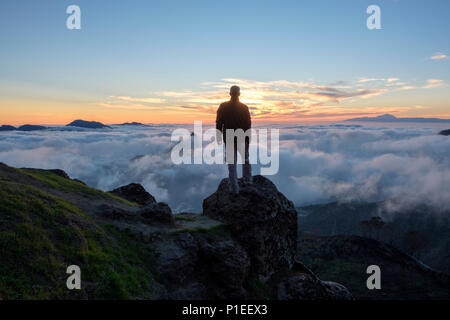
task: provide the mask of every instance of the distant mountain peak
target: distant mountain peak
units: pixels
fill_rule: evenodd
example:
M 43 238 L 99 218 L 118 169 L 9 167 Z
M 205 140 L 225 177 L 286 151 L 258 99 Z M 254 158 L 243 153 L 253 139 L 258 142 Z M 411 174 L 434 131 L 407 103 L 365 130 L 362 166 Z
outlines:
M 377 119 L 384 120 L 397 120 L 397 117 L 394 116 L 390 114 L 386 114 L 376 117 Z
M 123 125 L 131 125 L 140 126 L 144 126 L 144 124 L 139 122 L 127 122 L 120 124 Z
M 13 126 L 9 125 L 1 125 L 0 127 L 0 131 L 12 131 L 17 130 L 17 128 Z
M 69 126 L 85 128 L 93 129 L 110 128 L 112 128 L 108 126 L 103 124 L 103 123 L 95 121 L 76 120 L 66 125 Z
M 388 114 L 384 114 L 379 116 L 373 117 L 366 117 L 354 118 L 345 120 L 345 121 L 352 122 L 406 122 L 410 122 L 431 123 L 450 123 L 450 119 L 430 118 L 416 117 L 412 118 L 402 117 L 395 117 L 394 115 Z

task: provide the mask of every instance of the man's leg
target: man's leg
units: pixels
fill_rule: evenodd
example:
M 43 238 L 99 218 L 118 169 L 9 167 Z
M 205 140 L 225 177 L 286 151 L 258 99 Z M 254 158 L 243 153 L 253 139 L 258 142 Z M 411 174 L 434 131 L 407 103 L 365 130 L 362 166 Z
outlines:
M 228 164 L 229 176 L 229 184 L 230 192 L 237 194 L 239 193 L 239 188 L 237 178 L 237 147 L 235 143 L 232 151 L 233 153 L 234 154 L 230 155 L 231 150 L 226 149 L 226 155 Z M 229 163 L 233 160 L 234 160 L 233 163 Z
M 253 184 L 253 179 L 252 175 L 251 166 L 249 159 L 249 146 L 250 144 L 248 140 L 246 138 L 245 145 L 245 152 L 243 166 L 243 177 L 245 181 L 251 184 L 252 182 Z

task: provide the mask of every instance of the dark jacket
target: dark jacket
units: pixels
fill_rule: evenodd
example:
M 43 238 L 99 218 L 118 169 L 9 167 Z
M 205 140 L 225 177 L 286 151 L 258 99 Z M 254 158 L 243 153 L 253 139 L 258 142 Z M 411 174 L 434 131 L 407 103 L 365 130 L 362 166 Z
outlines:
M 242 129 L 245 131 L 251 128 L 251 120 L 249 111 L 248 106 L 236 100 L 232 100 L 222 103 L 218 109 L 217 113 L 216 124 L 216 129 L 222 131 L 224 134 L 226 129 Z

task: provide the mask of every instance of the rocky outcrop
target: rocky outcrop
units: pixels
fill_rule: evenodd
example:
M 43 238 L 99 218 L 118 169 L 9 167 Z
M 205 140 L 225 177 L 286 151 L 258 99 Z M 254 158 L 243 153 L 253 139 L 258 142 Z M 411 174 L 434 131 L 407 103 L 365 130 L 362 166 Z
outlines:
M 145 206 L 139 210 L 140 216 L 144 218 L 145 222 L 149 223 L 156 222 L 170 224 L 174 224 L 174 220 L 171 209 L 167 204 L 163 202 L 157 203 L 152 203 Z
M 255 285 L 260 288 L 266 288 L 263 297 L 282 300 L 301 300 L 323 299 L 334 300 L 341 299 L 346 300 L 354 298 L 345 287 L 337 283 L 321 281 L 315 274 L 300 262 L 295 260 L 297 244 L 297 213 L 292 203 L 280 192 L 270 180 L 262 176 L 255 176 L 251 185 L 239 179 L 239 195 L 231 194 L 228 187 L 228 179 L 222 180 L 216 192 L 203 201 L 203 215 L 221 221 L 225 223 L 232 239 L 228 244 L 229 250 L 217 251 L 220 246 L 215 246 L 213 251 L 207 250 L 209 263 L 213 262 L 211 269 L 219 273 L 212 278 L 223 280 L 218 287 L 229 287 L 230 291 L 225 290 L 218 298 L 262 298 L 261 293 L 255 293 Z M 201 250 L 210 249 L 209 245 L 200 245 Z M 226 277 L 231 272 L 235 278 Z M 243 289 L 238 290 L 240 283 Z M 235 248 L 243 248 L 241 252 Z M 225 266 L 221 271 L 220 265 Z M 230 296 L 231 292 L 235 294 Z
M 144 222 L 151 223 L 155 222 L 173 224 L 174 220 L 171 209 L 166 203 L 160 202 L 158 203 L 154 197 L 144 189 L 143 185 L 132 183 L 125 186 L 120 187 L 109 192 L 115 195 L 127 200 L 138 204 L 142 206 L 138 211 L 138 213 L 144 220 Z
M 24 232 L 19 246 L 11 245 L 3 246 L 2 254 L 9 270 L 20 269 L 18 275 L 25 276 L 33 273 L 33 265 L 38 261 L 53 261 L 54 256 L 50 257 L 46 242 L 41 251 L 32 258 L 18 254 L 15 248 L 30 246 L 28 228 L 17 228 L 26 215 L 31 221 L 40 213 L 45 224 L 36 223 L 40 231 L 33 234 L 37 243 L 40 234 L 52 236 L 49 243 L 64 243 L 65 247 L 55 246 L 59 261 L 74 261 L 70 248 L 79 241 L 81 245 L 73 252 L 84 252 L 79 262 L 84 270 L 92 270 L 85 277 L 87 285 L 82 288 L 81 295 L 73 296 L 73 292 L 64 292 L 62 297 L 104 299 L 131 297 L 139 299 L 337 299 L 350 297 L 345 288 L 337 284 L 322 281 L 304 265 L 295 259 L 297 229 L 296 214 L 291 202 L 283 196 L 269 180 L 260 176 L 254 177 L 254 185 L 246 185 L 241 181 L 241 192 L 238 196 L 229 194 L 226 180 L 222 181 L 217 191 L 204 202 L 205 215 L 186 213 L 173 215 L 168 204 L 159 203 L 141 187 L 133 186 L 120 189 L 122 197 L 134 200 L 133 203 L 107 193 L 97 191 L 69 179 L 66 173 L 58 170 L 14 169 L 0 163 L 0 193 L 20 198 L 26 204 L 26 199 L 34 199 L 44 207 L 50 200 L 55 202 L 46 210 L 35 210 L 31 207 L 26 207 L 16 216 L 17 206 L 7 208 L 8 202 L 2 208 L 7 214 L 0 215 L 0 222 L 15 232 Z M 60 285 L 60 281 L 53 283 L 44 278 L 39 284 L 50 297 Z M 18 183 L 37 189 L 44 191 L 23 193 L 17 187 Z M 21 295 L 26 286 L 11 286 L 12 298 Z M 47 183 L 47 179 L 35 179 L 40 176 L 51 176 L 52 180 L 65 183 Z M 46 266 L 54 275 L 58 265 L 51 263 Z M 63 214 L 47 214 L 56 208 L 63 210 Z M 26 296 L 35 297 L 34 291 L 29 291 Z M 16 219 L 14 224 L 9 223 L 11 218 Z M 122 280 L 116 281 L 118 273 Z M 134 286 L 139 281 L 143 286 Z M 129 279 L 134 283 L 125 283 Z M 59 185 L 67 187 L 62 190 Z
M 115 195 L 130 201 L 137 203 L 141 205 L 147 205 L 156 203 L 155 198 L 151 194 L 146 191 L 142 185 L 134 183 L 133 183 L 117 188 L 109 192 Z
M 218 299 L 242 299 L 247 297 L 247 292 L 244 288 L 247 278 L 249 274 L 250 262 L 249 256 L 244 248 L 231 239 L 222 239 L 218 241 L 208 241 L 206 238 L 197 236 L 200 252 L 199 250 L 202 267 L 206 275 L 206 278 L 209 285 L 214 287 L 214 297 Z
M 247 279 L 250 263 L 247 253 L 242 247 L 227 236 L 204 232 L 181 232 L 159 240 L 155 242 L 154 247 L 158 253 L 157 264 L 157 273 L 163 278 L 167 291 L 160 298 L 169 299 L 243 299 L 247 297 L 247 292 L 244 288 Z
M 260 279 L 265 280 L 280 269 L 291 269 L 295 260 L 297 237 L 297 214 L 292 202 L 279 192 L 272 182 L 262 176 L 255 176 L 253 184 L 247 184 L 241 179 L 239 183 L 240 194 L 236 195 L 229 192 L 228 179 L 222 180 L 216 192 L 203 201 L 203 214 L 228 224 L 233 238 L 246 249 L 250 257 L 251 263 L 251 271 L 256 274 Z

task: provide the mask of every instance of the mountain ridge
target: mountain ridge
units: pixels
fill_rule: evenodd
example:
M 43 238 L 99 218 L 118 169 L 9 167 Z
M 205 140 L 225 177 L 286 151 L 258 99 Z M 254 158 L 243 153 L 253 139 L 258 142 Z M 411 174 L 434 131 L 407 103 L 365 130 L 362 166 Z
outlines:
M 345 120 L 343 121 L 352 122 L 402 122 L 400 123 L 409 122 L 432 123 L 450 123 L 450 119 L 432 118 L 415 117 L 411 118 L 403 117 L 396 117 L 390 114 L 385 114 L 380 116 L 372 117 L 367 117 L 353 118 Z

